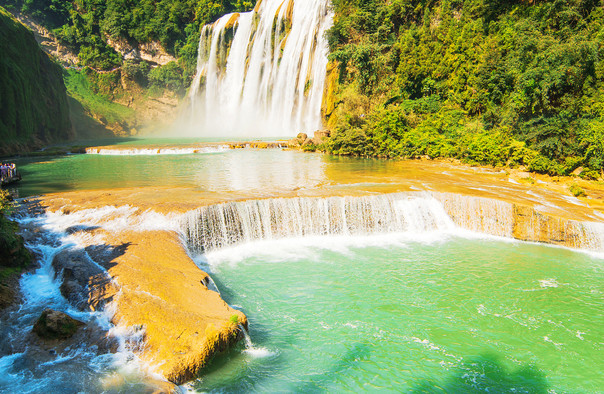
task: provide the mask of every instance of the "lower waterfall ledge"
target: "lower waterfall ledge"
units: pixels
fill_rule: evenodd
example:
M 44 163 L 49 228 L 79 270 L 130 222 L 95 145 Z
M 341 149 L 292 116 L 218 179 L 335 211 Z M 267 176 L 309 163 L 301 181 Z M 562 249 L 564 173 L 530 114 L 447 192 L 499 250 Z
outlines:
M 596 252 L 604 252 L 604 223 L 579 221 L 542 212 L 535 207 L 526 205 L 487 198 L 444 193 L 433 193 L 434 197 L 442 203 L 446 212 L 457 226 L 467 230 L 529 242 L 537 242 Z
M 597 252 L 604 252 L 604 225 L 600 222 L 579 221 L 541 211 L 542 206 L 530 206 L 503 200 L 450 193 L 428 192 L 404 192 L 361 196 L 303 197 L 246 200 L 205 206 L 187 213 L 180 220 L 181 230 L 191 251 L 200 253 L 256 241 L 327 235 L 358 236 L 386 233 L 404 233 L 417 234 L 438 231 L 454 234 L 461 229 L 474 232 L 526 241 L 547 243 Z M 572 210 L 565 214 L 572 217 Z

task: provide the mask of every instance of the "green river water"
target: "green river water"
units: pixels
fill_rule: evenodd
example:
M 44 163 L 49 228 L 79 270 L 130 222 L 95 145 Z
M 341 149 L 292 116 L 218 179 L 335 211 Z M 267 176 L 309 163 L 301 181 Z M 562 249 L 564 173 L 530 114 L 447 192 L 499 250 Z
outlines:
M 188 384 L 188 390 L 230 392 L 302 392 L 383 391 L 406 392 L 601 392 L 604 388 L 604 258 L 566 249 L 455 233 L 377 235 L 364 237 L 329 237 L 258 242 L 215 251 L 196 259 L 201 267 L 209 271 L 226 301 L 249 316 L 252 347 L 242 346 L 215 360 L 199 380 Z M 42 193 L 102 188 L 183 185 L 205 190 L 225 191 L 312 187 L 325 182 L 335 167 L 358 179 L 382 172 L 388 164 L 380 161 L 340 160 L 296 152 L 243 150 L 200 155 L 115 156 L 79 155 L 17 161 L 25 180 L 16 189 L 21 197 Z
M 310 243 L 298 240 L 242 247 L 210 254 L 206 260 L 225 299 L 243 310 L 249 317 L 254 349 L 231 355 L 217 365 L 195 385 L 198 390 L 284 392 L 353 391 L 452 392 L 597 392 L 603 389 L 602 360 L 604 329 L 602 318 L 602 259 L 563 249 L 501 240 L 436 235 L 420 241 L 413 236 L 381 236 L 352 240 L 330 238 Z

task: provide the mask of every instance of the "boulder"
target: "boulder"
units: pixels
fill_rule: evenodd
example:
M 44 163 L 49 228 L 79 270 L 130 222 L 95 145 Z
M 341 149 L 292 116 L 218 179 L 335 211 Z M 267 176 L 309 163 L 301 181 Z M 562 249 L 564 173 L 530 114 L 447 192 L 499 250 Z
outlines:
M 318 131 L 315 131 L 314 134 L 312 141 L 315 145 L 319 145 L 324 142 L 325 142 L 326 139 L 330 137 L 330 131 L 328 130 L 322 130 Z
M 574 176 L 578 176 L 583 172 L 584 168 L 585 167 L 579 167 L 573 171 L 572 174 Z
M 16 292 L 13 286 L 11 286 L 0 283 L 0 311 L 1 311 L 12 305 L 14 303 L 16 296 Z
M 77 332 L 80 327 L 85 325 L 85 323 L 75 319 L 62 312 L 46 309 L 42 313 L 34 325 L 33 332 L 43 339 L 49 340 L 60 339 L 67 339 L 72 337 Z

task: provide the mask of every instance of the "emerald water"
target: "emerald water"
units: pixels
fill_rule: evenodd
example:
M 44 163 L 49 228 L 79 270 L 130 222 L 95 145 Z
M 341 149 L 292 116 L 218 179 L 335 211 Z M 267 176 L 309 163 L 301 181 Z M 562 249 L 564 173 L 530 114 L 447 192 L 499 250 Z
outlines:
M 17 159 L 16 163 L 23 177 L 22 181 L 14 187 L 20 197 L 56 192 L 135 187 L 164 186 L 193 187 L 201 190 L 222 191 L 263 189 L 268 185 L 273 185 L 283 189 L 315 185 L 323 178 L 322 165 L 324 159 L 319 155 L 289 151 L 259 150 L 244 149 L 200 154 L 149 155 L 94 155 L 82 154 L 52 157 Z
M 383 391 L 426 392 L 600 392 L 604 384 L 602 369 L 604 290 L 604 257 L 566 249 L 478 236 L 456 228 L 433 198 L 428 206 L 408 204 L 403 209 L 411 214 L 426 210 L 444 226 L 403 228 L 407 232 L 392 234 L 320 236 L 300 225 L 298 232 L 279 227 L 275 234 L 313 234 L 309 237 L 255 240 L 263 233 L 245 218 L 257 215 L 273 218 L 288 218 L 297 225 L 314 216 L 287 216 L 287 201 L 255 205 L 238 204 L 222 209 L 243 215 L 245 209 L 255 208 L 240 221 L 248 226 L 239 246 L 219 247 L 196 259 L 201 268 L 210 272 L 225 301 L 243 311 L 250 320 L 251 348 L 243 344 L 215 360 L 199 379 L 185 386 L 192 391 L 249 392 Z M 82 155 L 21 159 L 16 162 L 25 179 L 13 189 L 21 197 L 53 192 L 141 187 L 186 187 L 202 191 L 275 197 L 294 191 L 323 188 L 325 197 L 346 188 L 383 193 L 383 185 L 407 185 L 406 190 L 439 190 L 440 186 L 461 190 L 489 190 L 492 195 L 512 195 L 562 206 L 565 199 L 500 180 L 441 168 L 387 161 L 343 158 L 289 151 L 242 149 L 199 154 L 131 155 Z M 48 391 L 69 387 L 106 389 L 108 376 L 126 376 L 124 390 L 146 391 L 143 378 L 110 365 L 96 370 L 99 358 L 80 350 L 39 365 L 28 361 L 28 353 L 0 356 L 0 368 L 8 378 L 0 381 L 0 391 L 29 386 Z M 47 305 L 71 311 L 54 282 L 52 296 L 36 297 L 34 318 Z M 326 201 L 300 200 L 316 216 L 320 214 L 313 207 L 329 207 Z M 359 221 L 371 206 L 356 203 Z M 67 224 L 54 232 L 68 240 Z M 42 286 L 33 280 L 22 284 L 26 290 Z M 56 214 L 58 220 L 76 220 L 75 215 Z M 389 227 L 381 219 L 367 228 Z M 264 210 L 273 205 L 280 215 L 270 215 Z M 384 212 L 381 218 L 389 217 L 381 204 L 374 212 Z M 98 206 L 99 216 L 108 207 Z M 26 331 L 30 320 L 22 319 Z M 193 215 L 193 226 L 200 217 Z M 353 225 L 362 230 L 362 222 Z
M 193 387 L 198 391 L 258 392 L 375 391 L 436 392 L 548 392 L 598 392 L 604 385 L 601 366 L 604 331 L 602 259 L 560 248 L 483 238 L 465 238 L 438 235 L 420 237 L 395 235 L 360 238 L 321 238 L 257 243 L 213 252 L 201 259 L 201 266 L 210 270 L 226 301 L 244 311 L 249 319 L 253 348 L 230 354 L 216 363 Z

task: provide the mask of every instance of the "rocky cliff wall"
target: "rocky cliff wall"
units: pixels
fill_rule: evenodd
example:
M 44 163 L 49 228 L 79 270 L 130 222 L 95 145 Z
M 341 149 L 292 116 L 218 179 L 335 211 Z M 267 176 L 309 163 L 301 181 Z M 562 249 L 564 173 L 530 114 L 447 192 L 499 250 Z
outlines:
M 56 64 L 40 49 L 31 31 L 30 31 L 1 7 L 0 8 L 0 155 L 11 155 L 23 150 L 31 150 L 53 142 L 70 139 L 73 135 L 65 86 L 63 82 L 61 68 Z

